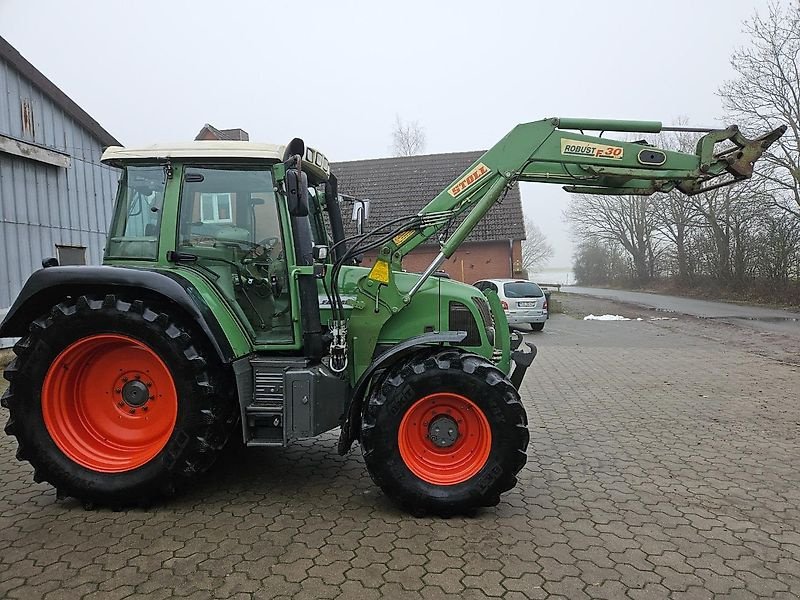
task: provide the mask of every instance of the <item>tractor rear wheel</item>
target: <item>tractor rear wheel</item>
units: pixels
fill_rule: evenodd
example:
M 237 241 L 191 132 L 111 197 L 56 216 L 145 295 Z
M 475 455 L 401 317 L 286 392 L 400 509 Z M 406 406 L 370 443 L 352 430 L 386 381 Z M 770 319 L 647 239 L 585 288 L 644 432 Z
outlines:
M 388 496 L 413 513 L 429 513 L 448 515 L 469 512 L 478 507 L 497 505 L 501 494 L 516 485 L 516 476 L 525 463 L 529 436 L 526 416 L 517 391 L 501 371 L 484 358 L 450 349 L 432 354 L 414 357 L 390 371 L 376 387 L 367 404 L 363 416 L 361 442 L 367 468 L 372 478 Z
M 1 403 L 11 411 L 5 432 L 18 438 L 17 458 L 31 462 L 35 480 L 54 484 L 60 496 L 71 496 L 88 503 L 114 506 L 141 505 L 172 492 L 209 467 L 225 443 L 236 420 L 235 405 L 227 390 L 233 389 L 216 359 L 180 320 L 180 314 L 168 315 L 169 309 L 109 295 L 102 299 L 84 296 L 62 302 L 31 325 L 30 334 L 15 346 L 16 358 L 4 373 L 11 384 Z

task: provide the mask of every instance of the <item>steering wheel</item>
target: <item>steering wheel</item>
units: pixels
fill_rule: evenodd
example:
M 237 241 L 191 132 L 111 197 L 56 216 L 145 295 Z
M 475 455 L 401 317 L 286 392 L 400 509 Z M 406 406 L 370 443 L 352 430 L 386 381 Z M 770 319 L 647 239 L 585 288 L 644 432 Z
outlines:
M 265 238 L 259 242 L 254 244 L 252 248 L 246 253 L 245 258 L 257 258 L 269 253 L 277 244 L 280 240 L 280 238 L 276 236 L 271 236 Z

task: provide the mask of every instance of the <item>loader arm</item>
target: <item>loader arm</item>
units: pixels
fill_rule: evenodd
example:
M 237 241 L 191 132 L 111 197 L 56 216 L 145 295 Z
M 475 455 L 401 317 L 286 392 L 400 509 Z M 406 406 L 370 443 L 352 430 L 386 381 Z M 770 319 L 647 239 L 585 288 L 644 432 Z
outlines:
M 720 130 L 694 129 L 705 133 L 698 142 L 695 153 L 662 150 L 645 142 L 620 141 L 587 135 L 583 131 L 652 133 L 687 129 L 666 127 L 655 121 L 638 121 L 552 118 L 518 125 L 406 223 L 392 233 L 379 250 L 376 262 L 370 273 L 359 282 L 355 313 L 361 318 L 349 320 L 349 340 L 358 340 L 353 346 L 352 375 L 356 381 L 370 363 L 381 327 L 392 316 L 405 307 L 434 271 L 455 252 L 493 205 L 502 199 L 510 186 L 519 181 L 561 184 L 567 192 L 603 194 L 645 195 L 677 189 L 690 195 L 730 184 L 751 177 L 754 164 L 766 149 L 786 131 L 785 125 L 753 140 L 745 138 L 735 125 Z M 431 238 L 437 238 L 441 251 L 411 289 L 400 291 L 395 284 L 394 272 L 401 270 L 404 256 Z
M 583 134 L 585 130 L 648 133 L 680 129 L 665 127 L 657 121 L 636 121 L 552 118 L 540 121 L 518 125 L 419 212 L 420 226 L 394 238 L 390 245 L 391 256 L 400 258 L 430 238 L 437 236 L 462 214 L 467 213 L 453 233 L 440 241 L 443 259 L 449 258 L 493 205 L 502 198 L 507 188 L 517 181 L 561 184 L 567 192 L 595 194 L 645 195 L 677 189 L 691 196 L 751 177 L 755 162 L 769 146 L 786 131 L 785 125 L 754 140 L 746 139 L 735 125 L 719 130 L 694 130 L 707 132 L 698 142 L 695 153 L 663 150 L 643 142 L 620 141 Z

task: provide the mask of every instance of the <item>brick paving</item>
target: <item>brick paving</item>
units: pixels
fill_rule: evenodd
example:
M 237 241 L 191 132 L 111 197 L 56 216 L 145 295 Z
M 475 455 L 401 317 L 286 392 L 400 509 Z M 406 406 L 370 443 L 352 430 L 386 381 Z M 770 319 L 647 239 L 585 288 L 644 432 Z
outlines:
M 169 502 L 145 511 L 86 511 L 74 500 L 58 501 L 50 486 L 34 483 L 29 465 L 14 460 L 14 440 L 0 434 L 0 598 L 94 599 L 227 598 L 571 598 L 797 598 L 800 594 L 800 404 L 800 368 L 694 334 L 692 322 L 584 322 L 561 314 L 550 321 L 543 335 L 532 335 L 541 352 L 524 384 L 523 395 L 530 418 L 531 444 L 519 486 L 496 507 L 469 518 L 415 518 L 399 512 L 370 482 L 357 449 L 344 459 L 336 454 L 334 434 L 284 449 L 230 451 L 196 487 Z

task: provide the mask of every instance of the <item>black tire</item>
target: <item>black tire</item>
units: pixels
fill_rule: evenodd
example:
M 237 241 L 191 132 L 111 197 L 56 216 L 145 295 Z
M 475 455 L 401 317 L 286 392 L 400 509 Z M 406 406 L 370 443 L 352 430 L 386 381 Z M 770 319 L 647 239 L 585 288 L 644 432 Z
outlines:
M 502 493 L 514 487 L 517 481 L 516 476 L 527 460 L 526 450 L 529 440 L 526 415 L 517 391 L 501 371 L 483 357 L 448 348 L 433 354 L 415 356 L 392 369 L 377 385 L 365 407 L 362 424 L 361 443 L 367 468 L 373 480 L 389 497 L 414 514 L 431 513 L 446 516 L 473 512 L 476 508 L 497 505 Z M 422 479 L 413 473 L 404 461 L 399 448 L 398 433 L 404 416 L 417 400 L 439 392 L 459 394 L 471 400 L 487 418 L 491 431 L 491 449 L 487 460 L 477 473 L 465 481 L 448 485 L 436 485 Z
M 157 498 L 170 495 L 210 467 L 219 452 L 224 446 L 238 417 L 237 406 L 232 395 L 234 387 L 214 354 L 178 311 L 167 307 L 109 295 L 102 299 L 85 296 L 63 301 L 31 324 L 29 335 L 16 344 L 14 349 L 17 356 L 4 372 L 11 385 L 2 399 L 2 405 L 11 411 L 5 433 L 16 436 L 18 444 L 17 459 L 29 461 L 34 468 L 34 481 L 48 481 L 55 486 L 59 497 L 72 496 L 88 504 L 118 507 L 149 504 Z M 45 423 L 42 406 L 42 385 L 50 366 L 62 350 L 77 340 L 103 333 L 122 334 L 146 345 L 163 361 L 173 379 L 177 398 L 177 417 L 169 439 L 157 455 L 137 468 L 117 473 L 103 472 L 86 468 L 66 455 L 53 440 Z
M 541 323 L 531 323 L 531 329 L 534 331 L 541 331 L 544 329 L 545 323 L 543 322 Z

